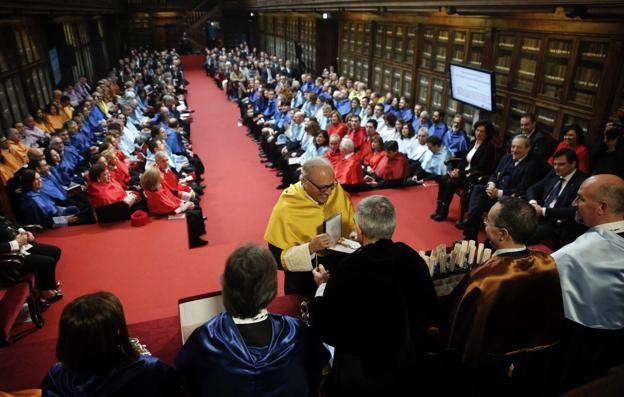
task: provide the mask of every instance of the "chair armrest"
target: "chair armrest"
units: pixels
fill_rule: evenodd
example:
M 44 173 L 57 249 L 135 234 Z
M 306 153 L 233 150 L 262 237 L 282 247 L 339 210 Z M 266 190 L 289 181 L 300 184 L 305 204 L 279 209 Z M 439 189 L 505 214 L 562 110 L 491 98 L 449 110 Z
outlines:
M 451 157 L 453 158 L 446 159 L 444 162 L 445 165 L 449 165 L 455 168 L 457 167 L 460 162 L 461 162 L 462 158 L 456 157 Z
M 31 224 L 27 225 L 22 225 L 22 228 L 27 231 L 34 232 L 40 232 L 44 230 L 43 226 L 42 226 L 38 224 Z
M 6 260 L 19 260 L 21 261 L 23 257 L 22 256 L 19 252 L 3 252 L 5 253 L 0 253 L 0 262 Z

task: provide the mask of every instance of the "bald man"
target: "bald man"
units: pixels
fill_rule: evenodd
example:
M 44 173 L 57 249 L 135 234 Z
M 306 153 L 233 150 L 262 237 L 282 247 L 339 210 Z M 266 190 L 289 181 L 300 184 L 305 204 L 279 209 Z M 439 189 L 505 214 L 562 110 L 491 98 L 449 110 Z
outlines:
M 572 205 L 576 210 L 575 220 L 590 229 L 574 241 L 552 254 L 559 272 L 567 329 L 567 352 L 564 369 L 564 383 L 572 386 L 582 381 L 599 375 L 612 366 L 624 362 L 624 180 L 617 176 L 608 174 L 591 176 L 581 184 L 577 196 Z
M 283 191 L 273 209 L 264 236 L 281 269 L 285 271 L 285 294 L 296 293 L 306 295 L 312 295 L 316 288 L 312 275 L 313 264 L 322 263 L 326 268 L 330 259 L 324 251 L 333 244 L 329 235 L 323 232 L 323 222 L 337 213 L 341 214 L 342 226 L 341 231 L 342 237 L 348 237 L 351 232 L 355 231 L 354 211 L 349 197 L 338 183 L 329 159 L 315 157 L 304 162 L 299 182 L 290 186 Z

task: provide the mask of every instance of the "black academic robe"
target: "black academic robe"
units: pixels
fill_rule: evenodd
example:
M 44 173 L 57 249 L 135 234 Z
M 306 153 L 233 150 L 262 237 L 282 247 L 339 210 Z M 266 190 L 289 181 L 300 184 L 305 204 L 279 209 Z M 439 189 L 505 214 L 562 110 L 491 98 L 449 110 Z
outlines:
M 317 297 L 310 303 L 310 319 L 312 329 L 327 343 L 336 348 L 329 394 L 338 395 L 396 395 L 397 387 L 413 383 L 413 374 L 422 369 L 427 346 L 427 330 L 437 309 L 437 298 L 427 267 L 419 254 L 405 244 L 383 239 L 362 247 L 348 256 L 333 269 L 322 297 Z

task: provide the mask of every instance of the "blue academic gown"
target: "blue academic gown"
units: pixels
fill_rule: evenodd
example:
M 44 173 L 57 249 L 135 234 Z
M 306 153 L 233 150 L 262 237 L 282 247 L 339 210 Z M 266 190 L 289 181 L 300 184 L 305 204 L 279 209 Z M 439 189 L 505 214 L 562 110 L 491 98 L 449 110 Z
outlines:
M 306 326 L 298 319 L 283 315 L 269 314 L 272 330 L 272 335 L 268 346 L 258 347 L 247 346 L 229 314 L 223 312 L 194 331 L 180 351 L 176 360 L 176 367 L 187 381 L 193 394 L 197 396 L 237 396 L 241 397 L 288 396 L 317 396 L 321 370 L 329 358 L 328 353 L 317 340 L 313 338 Z
M 450 130 L 444 136 L 442 140 L 443 145 L 455 156 L 457 156 L 462 153 L 466 153 L 468 151 L 468 147 L 466 139 L 466 133 L 462 130 L 456 133 Z
M 419 118 L 414 118 L 412 125 L 414 129 L 414 130 L 416 134 L 421 127 L 421 119 Z M 426 127 L 428 129 L 430 128 L 431 124 L 432 123 L 428 122 L 423 125 L 422 126 L 422 127 Z
M 23 194 L 20 203 L 20 207 L 25 224 L 38 224 L 48 226 L 52 223 L 52 217 L 58 215 L 60 210 L 50 198 L 39 192 L 30 191 Z
M 43 382 L 43 397 L 109 396 L 180 396 L 179 381 L 173 369 L 158 359 L 151 356 L 142 355 L 129 364 L 112 370 L 108 375 L 94 375 L 75 372 L 59 362 L 50 368 Z
M 41 175 L 42 184 L 40 192 L 55 202 L 61 202 L 66 201 L 68 197 L 67 192 L 62 185 L 52 173 L 47 176 Z
M 64 186 L 69 186 L 72 180 L 72 175 L 61 167 L 60 165 L 58 165 L 50 167 L 50 173 L 55 176 L 56 180 Z
M 399 118 L 405 122 L 406 123 L 411 123 L 412 120 L 414 116 L 413 115 L 413 111 L 410 109 L 408 108 L 398 109 L 399 114 Z
M 186 150 L 182 142 L 181 137 L 176 131 L 170 128 L 165 128 L 166 134 L 167 132 L 166 141 L 167 146 L 173 153 L 180 154 L 185 154 Z
M 351 100 L 347 98 L 340 100 L 334 100 L 334 105 L 335 107 L 342 117 L 350 113 L 351 109 Z
M 102 127 L 98 123 L 105 118 L 104 114 L 101 111 L 97 106 L 92 106 L 89 114 L 86 121 L 87 121 L 93 131 L 101 131 Z
M 429 136 L 436 136 L 440 138 L 441 139 L 443 139 L 445 134 L 446 134 L 448 129 L 447 125 L 443 122 L 442 121 L 437 124 L 432 124 L 429 128 Z

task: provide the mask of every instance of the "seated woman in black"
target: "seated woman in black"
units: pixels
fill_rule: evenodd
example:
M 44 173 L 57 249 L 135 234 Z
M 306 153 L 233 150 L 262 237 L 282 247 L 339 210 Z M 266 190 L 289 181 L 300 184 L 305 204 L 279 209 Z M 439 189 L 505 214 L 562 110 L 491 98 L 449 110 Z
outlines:
M 468 151 L 464 157 L 462 157 L 457 167 L 447 172 L 449 173 L 441 178 L 438 185 L 437 206 L 435 212 L 431 214 L 431 218 L 438 222 L 447 219 L 450 204 L 456 191 L 481 177 L 488 176 L 492 171 L 495 165 L 495 148 L 491 141 L 494 131 L 493 125 L 489 121 L 481 120 L 474 125 L 474 133 L 475 139 L 469 146 Z
M 36 287 L 45 307 L 49 303 L 57 301 L 63 297 L 61 292 L 55 275 L 56 267 L 61 254 L 61 249 L 53 245 L 37 243 L 32 233 L 28 232 L 7 218 L 0 216 L 0 253 L 9 253 L 22 254 L 22 266 L 20 270 L 21 274 L 35 273 L 36 277 Z
M 174 370 L 156 357 L 139 354 L 130 342 L 122 305 L 116 296 L 109 292 L 97 292 L 75 299 L 66 306 L 61 316 L 56 351 L 56 355 L 59 362 L 50 368 L 43 381 L 43 396 L 49 397 L 58 396 L 185 396 Z

